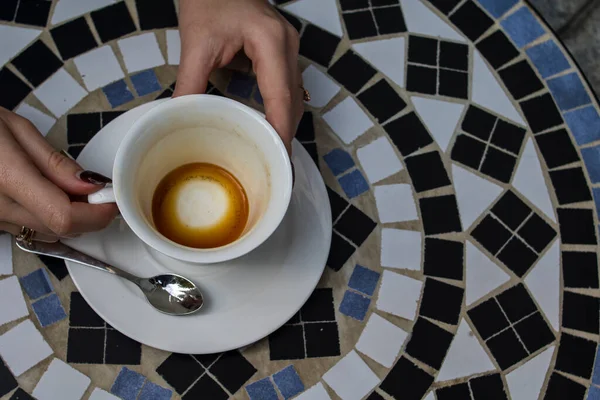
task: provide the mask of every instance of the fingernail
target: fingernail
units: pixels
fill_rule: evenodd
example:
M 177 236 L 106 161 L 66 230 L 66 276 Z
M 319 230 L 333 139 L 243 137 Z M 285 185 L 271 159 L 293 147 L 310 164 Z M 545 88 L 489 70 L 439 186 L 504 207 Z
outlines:
M 84 182 L 93 184 L 98 185 L 104 185 L 109 183 L 113 183 L 111 179 L 105 176 L 95 172 L 87 170 L 77 172 L 77 177 Z

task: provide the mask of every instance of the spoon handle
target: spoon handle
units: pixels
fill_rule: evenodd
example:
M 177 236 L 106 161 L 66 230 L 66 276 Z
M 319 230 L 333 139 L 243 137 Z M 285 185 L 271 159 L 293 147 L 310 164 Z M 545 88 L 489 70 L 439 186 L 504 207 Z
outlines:
M 19 248 L 27 252 L 48 256 L 78 263 L 86 266 L 104 271 L 127 279 L 138 285 L 140 284 L 140 278 L 134 275 L 115 267 L 94 258 L 72 248 L 60 242 L 48 243 L 43 242 L 22 240 L 16 239 L 15 242 Z

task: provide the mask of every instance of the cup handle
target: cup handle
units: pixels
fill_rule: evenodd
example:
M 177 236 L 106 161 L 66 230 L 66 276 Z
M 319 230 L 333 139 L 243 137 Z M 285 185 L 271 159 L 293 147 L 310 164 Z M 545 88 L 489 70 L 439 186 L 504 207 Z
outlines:
M 88 203 L 92 204 L 96 204 L 115 203 L 116 199 L 112 185 L 107 185 L 106 187 L 92 194 L 88 195 Z

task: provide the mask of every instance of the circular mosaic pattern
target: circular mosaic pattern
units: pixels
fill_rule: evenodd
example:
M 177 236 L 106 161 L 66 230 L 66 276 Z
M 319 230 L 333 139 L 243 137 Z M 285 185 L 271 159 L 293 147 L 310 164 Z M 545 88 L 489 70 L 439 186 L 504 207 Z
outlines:
M 301 33 L 300 59 L 305 85 L 312 95 L 296 136 L 317 163 L 329 190 L 334 228 L 328 265 L 319 285 L 301 311 L 270 337 L 242 350 L 212 355 L 181 355 L 153 349 L 127 338 L 97 316 L 78 293 L 63 262 L 18 252 L 7 234 L 0 237 L 0 397 L 51 399 L 305 399 L 567 399 L 600 398 L 600 367 L 595 368 L 600 322 L 596 203 L 600 178 L 600 119 L 596 99 L 570 57 L 528 5 L 516 0 L 275 0 L 280 11 Z M 180 54 L 176 3 L 171 0 L 57 0 L 4 0 L 0 5 L 0 104 L 31 120 L 53 145 L 76 155 L 101 128 L 123 112 L 153 99 L 171 97 Z M 263 103 L 254 78 L 222 70 L 212 77 L 208 93 L 229 96 L 261 110 Z

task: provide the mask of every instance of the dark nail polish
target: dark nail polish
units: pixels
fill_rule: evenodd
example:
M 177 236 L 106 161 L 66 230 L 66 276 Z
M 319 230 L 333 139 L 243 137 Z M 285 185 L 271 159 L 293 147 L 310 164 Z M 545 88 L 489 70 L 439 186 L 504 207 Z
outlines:
M 80 180 L 89 183 L 97 185 L 103 185 L 107 184 L 112 183 L 111 179 L 105 176 L 95 172 L 87 170 L 81 171 L 77 174 Z

